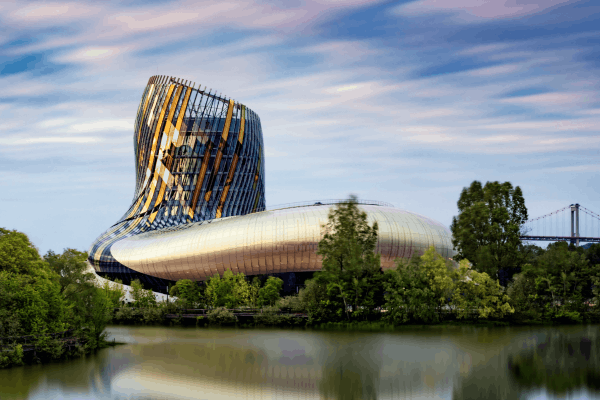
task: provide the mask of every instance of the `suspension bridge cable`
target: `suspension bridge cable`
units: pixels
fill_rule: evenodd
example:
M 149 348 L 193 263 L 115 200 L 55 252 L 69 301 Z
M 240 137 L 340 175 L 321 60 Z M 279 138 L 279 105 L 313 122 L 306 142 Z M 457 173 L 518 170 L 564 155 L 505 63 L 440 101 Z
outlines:
M 590 213 L 597 218 L 600 218 L 600 215 L 580 205 L 580 210 L 584 210 Z
M 555 211 L 551 213 L 526 221 L 525 223 L 533 222 L 550 216 L 557 213 L 565 210 L 571 207 L 569 206 L 567 206 L 563 208 Z

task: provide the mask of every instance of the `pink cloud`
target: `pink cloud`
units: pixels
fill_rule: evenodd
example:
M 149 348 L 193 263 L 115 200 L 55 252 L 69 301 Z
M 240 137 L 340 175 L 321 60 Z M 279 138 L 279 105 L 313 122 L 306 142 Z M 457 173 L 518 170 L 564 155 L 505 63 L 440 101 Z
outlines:
M 181 0 L 163 5 L 146 5 L 134 7 L 119 7 L 116 3 L 80 2 L 35 2 L 24 5 L 14 2 L 3 4 L 0 9 L 0 13 L 8 16 L 9 21 L 16 25 L 33 22 L 43 25 L 50 26 L 67 22 L 85 24 L 86 31 L 92 29 L 110 37 L 111 29 L 113 34 L 133 33 L 160 30 L 181 26 L 197 25 L 198 29 L 217 26 L 231 26 L 246 28 L 268 28 L 282 30 L 293 30 L 332 17 L 335 12 L 373 4 L 372 0 L 331 1 L 323 0 L 307 0 L 292 8 L 285 3 L 277 4 L 258 0 L 226 0 L 222 1 L 210 0 L 201 1 Z
M 83 2 L 38 2 L 30 3 L 24 6 L 20 7 L 16 3 L 9 3 L 6 7 L 7 14 L 10 19 L 16 22 L 43 23 L 45 22 L 51 24 L 62 23 L 74 20 L 77 20 L 95 15 L 101 11 L 101 8 L 93 4 L 86 4 Z
M 577 0 L 419 0 L 397 7 L 394 11 L 396 14 L 409 16 L 416 15 L 436 13 L 446 13 L 459 14 L 459 19 L 465 22 L 470 22 L 482 19 L 498 19 L 518 17 L 540 12 L 549 8 L 569 3 Z

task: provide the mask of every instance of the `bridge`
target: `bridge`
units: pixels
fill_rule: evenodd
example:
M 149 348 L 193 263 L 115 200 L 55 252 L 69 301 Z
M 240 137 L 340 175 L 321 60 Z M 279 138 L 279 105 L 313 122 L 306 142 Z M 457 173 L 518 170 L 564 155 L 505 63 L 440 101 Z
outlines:
M 553 212 L 527 221 L 523 226 L 520 238 L 524 241 L 567 241 L 579 247 L 580 242 L 595 242 L 600 243 L 600 215 L 578 204 L 572 204 Z

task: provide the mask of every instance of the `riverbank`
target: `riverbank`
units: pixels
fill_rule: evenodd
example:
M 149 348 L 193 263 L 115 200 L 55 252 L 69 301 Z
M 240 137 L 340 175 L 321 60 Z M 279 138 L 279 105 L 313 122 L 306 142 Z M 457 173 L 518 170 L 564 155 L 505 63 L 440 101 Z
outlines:
M 81 357 L 101 349 L 122 344 L 124 343 L 114 341 L 106 341 L 106 332 L 102 335 L 99 341 L 94 341 L 89 339 L 85 332 L 77 331 L 71 329 L 61 332 L 37 335 L 29 335 L 17 337 L 4 337 L 0 338 L 0 369 L 24 365 L 42 364 Z
M 270 308 L 263 309 L 249 308 L 227 309 L 222 308 L 212 309 L 177 309 L 173 305 L 161 307 L 144 309 L 140 308 L 124 307 L 115 310 L 112 323 L 133 326 L 151 326 L 155 325 L 212 327 L 227 326 L 235 326 L 239 328 L 255 328 L 266 327 L 289 328 L 308 328 L 325 330 L 388 331 L 393 330 L 406 326 L 466 326 L 489 327 L 518 326 L 555 326 L 582 325 L 600 323 L 595 313 L 590 313 L 587 318 L 580 321 L 557 319 L 540 320 L 512 319 L 495 320 L 489 319 L 476 319 L 476 313 L 472 313 L 474 319 L 459 318 L 451 313 L 443 314 L 438 322 L 425 324 L 419 321 L 408 321 L 402 324 L 393 324 L 386 321 L 383 316 L 378 320 L 364 321 L 343 321 L 327 322 L 314 320 L 306 313 Z

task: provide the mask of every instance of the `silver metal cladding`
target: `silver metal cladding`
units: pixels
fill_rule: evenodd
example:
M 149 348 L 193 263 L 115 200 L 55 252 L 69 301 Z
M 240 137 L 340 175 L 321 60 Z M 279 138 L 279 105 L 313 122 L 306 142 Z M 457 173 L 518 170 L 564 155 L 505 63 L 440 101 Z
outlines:
M 221 275 L 228 269 L 248 275 L 291 272 L 316 271 L 321 268 L 321 259 L 316 254 L 318 244 L 323 234 L 322 224 L 327 223 L 328 214 L 333 205 L 324 205 L 293 208 L 261 212 L 248 215 L 184 225 L 178 227 L 135 235 L 114 244 L 112 248 L 113 255 L 119 262 L 136 271 L 163 279 L 174 280 L 184 279 L 203 280 L 217 274 Z M 387 207 L 360 205 L 361 209 L 367 213 L 369 223 L 377 222 L 379 227 L 377 250 L 380 254 L 383 269 L 392 268 L 396 258 L 409 258 L 416 253 L 421 254 L 432 245 L 446 259 L 453 255 L 450 231 L 436 221 L 403 210 Z

